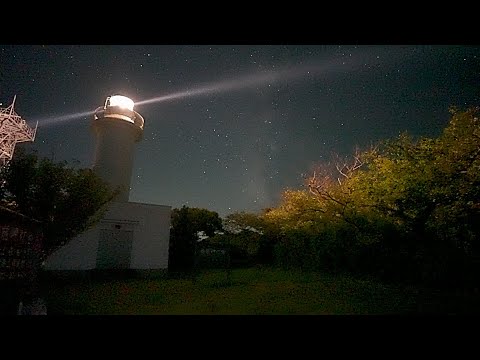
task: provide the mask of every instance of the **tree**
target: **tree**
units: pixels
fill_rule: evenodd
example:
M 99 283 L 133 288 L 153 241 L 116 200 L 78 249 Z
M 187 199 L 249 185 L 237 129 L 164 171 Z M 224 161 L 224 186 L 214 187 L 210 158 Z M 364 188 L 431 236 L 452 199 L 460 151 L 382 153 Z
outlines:
M 216 231 L 222 230 L 222 220 L 217 212 L 212 211 L 202 208 L 188 208 L 187 206 L 186 211 L 187 209 L 188 218 L 191 223 L 193 228 L 197 233 L 203 231 L 206 235 L 210 237 L 214 235 Z
M 227 215 L 223 221 L 223 229 L 228 232 L 233 233 L 238 233 L 242 231 L 262 232 L 265 226 L 263 219 L 259 215 L 242 211 L 243 212 L 237 212 Z
M 230 250 L 232 262 L 235 264 L 249 264 L 258 260 L 258 256 L 265 238 L 265 221 L 258 214 L 243 212 L 230 213 L 223 220 L 223 226 L 224 234 L 215 237 L 212 241 L 221 244 Z
M 34 153 L 28 153 L 19 147 L 11 161 L 0 170 L 1 187 L 0 196 L 0 202 L 5 206 L 39 222 L 45 239 L 43 256 L 47 256 L 71 239 L 96 223 L 106 210 L 106 205 L 112 200 L 116 193 L 90 169 L 79 169 L 68 166 L 66 162 L 56 163 L 47 159 L 41 159 Z
M 212 236 L 218 231 L 222 230 L 222 223 L 221 219 L 217 213 L 206 209 L 196 208 L 191 208 L 184 206 L 181 209 L 172 209 L 171 220 L 170 242 L 169 253 L 169 267 L 170 271 L 188 272 L 192 271 L 194 266 L 196 246 L 198 239 L 198 233 L 203 231 L 208 236 Z
M 280 252 L 287 263 L 305 264 L 302 258 L 321 248 L 316 261 L 323 261 L 334 258 L 336 264 L 361 271 L 368 269 L 421 282 L 427 280 L 456 283 L 464 277 L 480 273 L 480 171 L 480 123 L 478 115 L 480 111 L 478 107 L 462 111 L 451 109 L 452 116 L 443 133 L 437 138 L 414 138 L 405 133 L 394 139 L 384 141 L 368 151 L 357 151 L 350 161 L 336 159 L 332 164 L 324 164 L 317 169 L 307 183 L 309 192 L 301 190 L 286 190 L 280 205 L 265 214 L 265 218 L 280 229 L 282 235 Z M 343 257 L 344 261 L 336 261 Z
M 279 206 L 271 209 L 264 214 L 262 218 L 269 224 L 276 227 L 283 232 L 292 229 L 313 226 L 321 222 L 324 217 L 329 215 L 326 209 L 326 202 L 321 198 L 316 197 L 305 190 L 285 190 L 282 194 Z
M 448 125 L 437 141 L 434 155 L 433 168 L 437 185 L 431 187 L 431 197 L 434 204 L 432 214 L 426 224 L 428 231 L 433 234 L 443 244 L 456 252 L 460 252 L 470 260 L 478 262 L 480 255 L 480 241 L 479 237 L 480 229 L 480 135 L 479 106 L 462 111 L 452 107 L 451 111 L 452 117 Z M 462 264 L 467 259 L 462 259 Z

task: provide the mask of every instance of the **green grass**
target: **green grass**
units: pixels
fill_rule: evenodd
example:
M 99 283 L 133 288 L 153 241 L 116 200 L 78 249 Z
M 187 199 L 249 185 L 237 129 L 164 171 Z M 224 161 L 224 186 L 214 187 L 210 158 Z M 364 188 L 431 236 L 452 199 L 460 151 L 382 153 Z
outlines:
M 198 276 L 195 282 L 190 279 L 126 279 L 78 281 L 62 282 L 50 281 L 46 297 L 50 314 L 135 315 L 158 314 L 285 314 L 392 314 L 411 313 L 415 307 L 413 294 L 395 287 L 383 285 L 373 281 L 355 279 L 348 276 L 339 276 L 264 268 L 234 269 L 228 282 L 225 271 L 207 271 Z

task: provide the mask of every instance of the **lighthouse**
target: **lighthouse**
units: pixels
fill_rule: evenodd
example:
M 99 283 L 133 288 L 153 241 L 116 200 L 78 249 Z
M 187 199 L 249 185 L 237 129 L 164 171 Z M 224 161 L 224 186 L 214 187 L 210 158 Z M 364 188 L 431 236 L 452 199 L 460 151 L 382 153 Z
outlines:
M 134 102 L 130 98 L 120 95 L 115 95 L 107 98 L 103 107 L 99 107 L 95 111 L 92 123 L 92 128 L 96 138 L 96 148 L 93 169 L 95 173 L 119 192 L 115 200 L 118 201 L 129 201 L 129 196 L 134 156 L 135 143 L 139 142 L 143 138 L 144 123 L 144 119 L 139 113 L 134 110 Z
M 122 95 L 113 95 L 106 98 L 103 106 L 97 108 L 91 121 L 91 127 L 96 139 L 93 164 L 93 171 L 116 191 L 117 195 L 108 207 L 102 219 L 89 229 L 59 249 L 45 261 L 45 270 L 61 272 L 100 270 L 131 270 L 150 273 L 157 270 L 167 270 L 168 260 L 171 206 L 131 202 L 129 198 L 135 146 L 142 139 L 145 122 L 143 116 L 134 110 L 134 101 Z

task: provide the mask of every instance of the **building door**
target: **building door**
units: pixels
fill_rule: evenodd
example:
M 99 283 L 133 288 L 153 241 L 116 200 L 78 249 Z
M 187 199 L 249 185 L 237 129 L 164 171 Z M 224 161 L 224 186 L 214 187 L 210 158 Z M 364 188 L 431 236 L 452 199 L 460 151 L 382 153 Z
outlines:
M 133 230 L 113 229 L 102 229 L 100 232 L 99 246 L 98 246 L 96 267 L 99 269 L 126 269 L 130 268 L 131 253 L 133 237 Z

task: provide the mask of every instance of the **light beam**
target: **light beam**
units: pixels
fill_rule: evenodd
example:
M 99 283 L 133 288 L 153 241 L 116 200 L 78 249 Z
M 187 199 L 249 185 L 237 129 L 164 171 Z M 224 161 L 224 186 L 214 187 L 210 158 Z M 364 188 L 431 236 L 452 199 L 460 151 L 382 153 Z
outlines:
M 64 115 L 58 116 L 53 116 L 46 118 L 35 120 L 38 121 L 38 122 L 41 127 L 44 126 L 49 126 L 54 125 L 65 122 L 80 118 L 88 117 L 93 115 L 95 111 L 84 111 L 86 112 L 82 112 Z
M 346 61 L 337 57 L 328 59 L 321 63 L 312 63 L 300 66 L 271 71 L 245 75 L 235 79 L 225 80 L 198 85 L 188 89 L 156 97 L 139 101 L 134 103 L 135 106 L 139 106 L 170 101 L 180 100 L 193 97 L 205 96 L 216 93 L 222 93 L 249 88 L 263 84 L 272 84 L 277 82 L 304 78 L 308 76 L 310 77 L 325 76 L 339 72 L 343 73 L 350 71 L 358 70 L 359 66 L 363 64 L 365 60 L 360 54 L 356 54 L 355 60 L 352 58 Z M 41 119 L 38 120 L 40 126 L 48 126 L 62 123 L 76 119 L 93 115 L 94 111 L 87 111 L 78 113 Z M 131 103 L 122 103 L 122 106 L 133 107 Z

